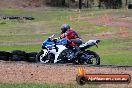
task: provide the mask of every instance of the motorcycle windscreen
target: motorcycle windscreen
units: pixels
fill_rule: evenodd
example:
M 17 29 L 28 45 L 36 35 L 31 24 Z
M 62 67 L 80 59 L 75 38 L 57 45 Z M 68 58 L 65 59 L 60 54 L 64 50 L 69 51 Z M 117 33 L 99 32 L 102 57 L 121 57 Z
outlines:
M 53 42 L 48 39 L 47 39 L 42 43 L 42 46 L 46 47 L 45 46 L 54 44 L 54 42 Z

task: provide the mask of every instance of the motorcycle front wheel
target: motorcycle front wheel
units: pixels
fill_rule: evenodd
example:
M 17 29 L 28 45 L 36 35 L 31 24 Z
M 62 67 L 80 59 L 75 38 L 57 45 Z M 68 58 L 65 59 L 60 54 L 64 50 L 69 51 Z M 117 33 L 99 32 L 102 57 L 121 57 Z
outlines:
M 45 56 L 43 52 L 44 51 L 40 51 L 36 56 L 36 59 L 41 63 L 47 63 L 48 62 L 47 59 L 47 55 Z
M 45 55 L 43 51 L 41 51 L 37 54 L 36 59 L 41 63 L 54 63 L 54 58 L 55 58 L 54 54 L 50 53 L 48 53 Z

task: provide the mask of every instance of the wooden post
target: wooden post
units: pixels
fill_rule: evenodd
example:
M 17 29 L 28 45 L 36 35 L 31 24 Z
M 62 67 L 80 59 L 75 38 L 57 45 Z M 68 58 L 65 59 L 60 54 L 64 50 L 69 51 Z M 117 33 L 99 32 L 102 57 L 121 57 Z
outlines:
M 126 7 L 128 4 L 128 0 L 126 0 Z

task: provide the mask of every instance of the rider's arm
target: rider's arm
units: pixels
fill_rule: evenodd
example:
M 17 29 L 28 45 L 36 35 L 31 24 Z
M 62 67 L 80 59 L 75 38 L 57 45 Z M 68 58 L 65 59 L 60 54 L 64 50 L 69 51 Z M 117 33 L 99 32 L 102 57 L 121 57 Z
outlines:
M 60 35 L 61 40 L 62 38 L 66 38 L 67 37 L 67 33 L 64 33 Z

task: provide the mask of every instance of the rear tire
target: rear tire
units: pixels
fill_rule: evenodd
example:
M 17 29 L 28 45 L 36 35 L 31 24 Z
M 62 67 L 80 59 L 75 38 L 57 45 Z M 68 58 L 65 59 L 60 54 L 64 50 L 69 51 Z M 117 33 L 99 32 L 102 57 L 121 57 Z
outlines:
M 86 63 L 87 64 L 100 65 L 100 59 L 99 55 L 95 52 L 91 51 L 87 50 L 89 51 L 84 51 L 83 53 L 79 54 L 77 60 L 78 60 L 78 64 L 85 64 Z M 88 55 L 89 55 L 89 56 L 88 57 Z M 94 62 L 96 63 L 93 63 Z
M 100 65 L 100 59 L 99 55 L 95 52 L 91 51 L 87 51 L 89 55 L 93 55 L 95 57 L 91 59 L 95 59 L 94 58 L 96 59 L 96 63 L 93 65 Z M 92 64 L 92 63 L 91 62 L 91 64 Z

